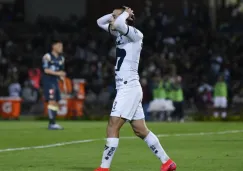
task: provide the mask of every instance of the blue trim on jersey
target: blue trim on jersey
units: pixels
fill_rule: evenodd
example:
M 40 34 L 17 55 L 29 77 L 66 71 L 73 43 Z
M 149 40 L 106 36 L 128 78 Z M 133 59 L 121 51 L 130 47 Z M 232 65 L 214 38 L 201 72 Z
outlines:
M 126 33 L 126 34 L 123 35 L 126 36 L 127 36 L 129 32 L 129 25 Z

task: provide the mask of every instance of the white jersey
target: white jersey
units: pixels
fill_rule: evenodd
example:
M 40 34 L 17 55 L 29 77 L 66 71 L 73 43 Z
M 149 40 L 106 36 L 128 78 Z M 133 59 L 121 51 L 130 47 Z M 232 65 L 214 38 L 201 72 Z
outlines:
M 138 70 L 140 55 L 142 48 L 143 35 L 140 31 L 133 27 L 126 25 L 126 20 L 129 15 L 126 11 L 117 18 L 114 24 L 114 28 L 115 27 L 117 31 L 112 31 L 109 26 L 108 22 L 112 16 L 113 15 L 109 14 L 105 16 L 100 18 L 97 22 L 99 26 L 109 32 L 113 35 L 117 37 L 116 42 L 116 60 L 115 71 L 116 89 L 120 89 L 122 88 L 129 87 L 140 86 Z
M 116 42 L 116 61 L 115 72 L 116 88 L 118 89 L 124 87 L 122 86 L 127 84 L 128 87 L 140 85 L 139 80 L 138 69 L 140 57 L 140 53 L 142 49 L 142 39 L 138 41 L 135 42 L 131 40 L 127 37 L 119 33 Z M 131 32 L 137 32 L 134 34 L 141 34 L 141 32 L 134 28 L 130 27 L 129 26 L 130 30 L 131 28 L 133 29 L 128 31 Z

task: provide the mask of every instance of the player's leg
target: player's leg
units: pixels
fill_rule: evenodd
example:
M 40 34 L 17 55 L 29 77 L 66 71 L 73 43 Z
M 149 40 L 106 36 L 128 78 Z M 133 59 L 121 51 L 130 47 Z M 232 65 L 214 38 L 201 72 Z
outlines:
M 173 105 L 175 109 L 172 113 L 172 118 L 176 120 L 179 118 L 179 108 L 178 103 L 173 101 Z
M 44 94 L 45 100 L 48 104 L 47 105 L 48 112 L 49 122 L 49 126 L 53 124 L 55 124 L 55 114 L 57 110 L 55 98 L 54 99 L 55 92 L 54 88 L 49 85 L 51 84 L 44 83 Z
M 221 111 L 222 111 L 221 115 L 223 119 L 227 118 L 227 108 L 222 108 Z
M 114 155 L 119 143 L 119 135 L 120 129 L 126 121 L 127 119 L 125 113 L 129 113 L 126 104 L 128 101 L 128 94 L 127 90 L 119 90 L 114 101 L 112 109 L 111 114 L 107 127 L 107 135 L 106 144 L 104 150 L 100 167 L 94 171 L 109 171 L 110 166 Z M 123 112 L 123 116 L 122 114 Z
M 151 131 L 147 128 L 144 118 L 144 116 L 141 103 L 140 103 L 137 109 L 132 121 L 130 123 L 135 134 L 140 138 L 145 141 L 145 142 L 155 155 L 159 158 L 163 165 L 162 166 L 161 170 L 164 171 L 172 171 L 176 169 L 176 165 L 169 157 L 163 148 L 157 136 Z
M 49 126 L 57 124 L 56 123 L 56 117 L 58 109 L 57 102 L 54 100 L 49 100 L 48 105 L 48 110 L 49 122 Z
M 48 107 L 47 105 L 48 111 L 49 120 L 49 124 L 48 128 L 52 130 L 61 129 L 63 128 L 61 127 L 60 126 L 56 124 L 56 117 L 58 110 L 59 106 L 58 108 L 58 102 L 60 99 L 60 95 L 58 95 L 58 92 L 55 86 L 48 86 L 48 85 L 44 87 L 44 92 L 46 101 L 48 101 Z
M 162 163 L 166 163 L 169 159 L 169 158 L 165 151 L 161 145 L 158 138 L 157 137 L 153 132 L 148 129 L 145 123 L 144 119 L 139 119 L 141 120 L 135 120 L 131 121 L 131 125 L 134 132 L 136 136 L 137 136 L 146 142 L 148 146 L 156 156 L 160 159 Z
M 215 97 L 214 100 L 214 117 L 217 118 L 219 117 L 219 112 L 220 108 L 219 110 L 220 103 L 220 99 L 217 97 Z
M 107 128 L 107 136 L 106 143 L 103 154 L 102 159 L 102 161 L 100 167 L 104 169 L 109 169 L 111 164 L 112 160 L 117 148 L 118 148 L 119 140 L 119 133 L 120 129 L 126 121 L 125 119 L 118 117 L 111 116 L 108 123 Z
M 226 97 L 222 97 L 221 102 L 221 108 L 222 106 L 221 111 L 221 115 L 224 120 L 227 116 L 227 106 L 228 106 L 227 102 L 228 104 L 227 99 Z
M 55 96 L 54 96 L 56 104 L 56 109 L 54 115 L 54 123 L 55 121 L 54 125 L 50 126 L 53 128 L 51 129 L 62 130 L 63 128 L 63 127 L 56 123 L 56 119 L 57 113 L 59 109 L 59 102 L 61 99 L 61 93 L 58 85 L 56 83 L 55 88 Z
M 184 119 L 184 115 L 183 102 L 178 102 L 179 104 L 178 108 L 180 109 L 178 109 L 179 115 L 179 119 L 182 124 L 185 120 Z
M 173 119 L 173 115 L 175 108 L 172 100 L 168 99 L 166 100 L 165 101 L 166 111 L 167 121 L 171 122 Z

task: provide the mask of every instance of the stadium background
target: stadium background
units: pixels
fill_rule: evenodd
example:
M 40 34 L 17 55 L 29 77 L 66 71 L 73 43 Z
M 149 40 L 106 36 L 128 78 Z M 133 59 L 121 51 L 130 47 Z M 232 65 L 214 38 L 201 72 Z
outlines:
M 63 38 L 65 47 L 66 69 L 69 79 L 86 79 L 85 90 L 84 113 L 89 116 L 94 115 L 102 118 L 104 114 L 109 114 L 110 107 L 115 94 L 114 83 L 113 64 L 115 60 L 115 55 L 113 41 L 110 37 L 96 26 L 96 19 L 116 7 L 125 4 L 134 9 L 136 13 L 136 25 L 145 34 L 144 45 L 140 65 L 140 72 L 144 93 L 144 104 L 148 104 L 152 99 L 152 94 L 156 80 L 181 76 L 185 102 L 185 111 L 187 115 L 199 116 L 201 114 L 212 114 L 213 92 L 206 89 L 202 92 L 197 91 L 201 87 L 213 87 L 218 76 L 223 75 L 228 86 L 229 98 L 229 110 L 232 115 L 238 116 L 242 113 L 243 93 L 242 79 L 243 75 L 243 55 L 242 50 L 243 46 L 242 1 L 238 0 L 211 0 L 207 1 L 193 0 L 162 0 L 145 1 L 137 0 L 130 1 L 124 0 L 121 5 L 111 0 L 66 0 L 0 0 L 0 96 L 5 97 L 10 96 L 9 87 L 13 86 L 20 87 L 13 94 L 22 98 L 21 109 L 21 114 L 42 116 L 44 111 L 41 84 L 41 63 L 43 54 L 47 51 L 51 38 L 57 36 Z M 69 96 L 78 96 L 72 89 Z

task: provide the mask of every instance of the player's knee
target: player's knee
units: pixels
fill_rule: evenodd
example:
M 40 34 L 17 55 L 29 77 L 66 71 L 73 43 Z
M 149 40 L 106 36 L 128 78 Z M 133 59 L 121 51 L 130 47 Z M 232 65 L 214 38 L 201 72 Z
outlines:
M 134 130 L 134 134 L 138 137 L 142 138 L 142 135 L 140 131 Z
M 149 131 L 148 129 L 135 129 L 133 130 L 135 135 L 140 138 L 143 139 L 148 135 Z
M 120 129 L 125 122 L 123 119 L 119 118 L 110 118 L 110 119 L 107 126 L 107 133 L 108 137 L 118 137 L 119 135 L 119 133 Z
M 110 121 L 109 120 L 107 127 L 107 132 L 110 132 L 119 131 L 119 129 L 118 124 L 117 126 L 114 122 Z

